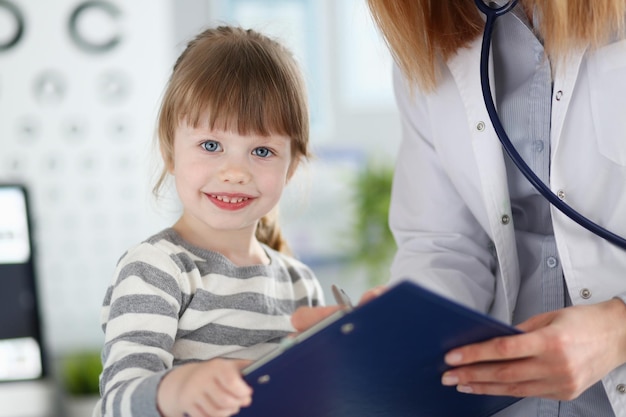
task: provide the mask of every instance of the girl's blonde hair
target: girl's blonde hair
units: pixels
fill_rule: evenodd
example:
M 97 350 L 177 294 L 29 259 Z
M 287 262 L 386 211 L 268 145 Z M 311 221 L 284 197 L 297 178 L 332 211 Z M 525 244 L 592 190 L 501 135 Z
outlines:
M 374 19 L 382 33 L 396 61 L 408 80 L 431 92 L 437 85 L 438 66 L 449 59 L 461 48 L 468 46 L 483 30 L 484 18 L 472 0 L 367 0 Z M 597 47 L 613 36 L 623 36 L 624 22 L 626 14 L 626 0 L 519 0 L 526 10 L 533 10 L 538 13 L 540 24 L 538 30 L 544 41 L 546 53 L 552 58 L 564 58 L 572 48 Z
M 280 134 L 291 138 L 292 159 L 290 173 L 294 172 L 300 161 L 310 158 L 309 143 L 309 118 L 305 85 L 297 64 L 291 53 L 279 43 L 253 30 L 245 30 L 237 27 L 222 26 L 205 30 L 189 43 L 174 65 L 162 102 L 158 118 L 158 144 L 165 164 L 152 191 L 158 195 L 173 165 L 174 133 L 179 124 L 183 120 L 195 127 L 199 125 L 203 116 L 208 115 L 208 124 L 211 129 L 234 131 L 243 135 L 251 133 L 263 135 Z M 289 253 L 289 248 L 278 227 L 276 209 L 259 221 L 256 233 L 257 239 L 276 250 Z

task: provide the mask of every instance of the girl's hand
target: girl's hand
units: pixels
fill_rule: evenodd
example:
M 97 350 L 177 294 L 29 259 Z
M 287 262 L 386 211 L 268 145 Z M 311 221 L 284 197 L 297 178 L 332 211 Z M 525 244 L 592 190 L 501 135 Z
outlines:
M 294 313 L 291 318 L 291 322 L 294 328 L 299 332 L 306 330 L 317 323 L 341 309 L 341 307 L 334 305 L 335 306 L 312 307 L 299 307 Z M 365 292 L 359 302 L 359 306 L 375 298 L 386 290 L 384 286 L 377 286 Z
M 246 384 L 241 375 L 240 370 L 252 362 L 250 361 L 221 359 L 215 359 L 204 362 L 187 364 L 174 369 L 163 378 L 159 387 L 157 397 L 158 408 L 164 417 L 227 417 L 238 413 L 240 408 L 250 405 L 251 401 L 252 389 Z
M 444 373 L 442 380 L 443 385 L 456 385 L 459 391 L 478 394 L 505 395 L 519 397 L 540 397 L 559 400 L 572 400 L 615 368 L 626 362 L 626 305 L 618 298 L 594 305 L 575 306 L 536 316 L 519 325 L 524 334 L 493 339 L 485 342 L 466 346 L 448 352 L 445 358 L 447 364 L 456 367 Z
M 300 307 L 292 314 L 291 319 L 292 326 L 299 332 L 306 330 L 329 316 L 342 309 L 337 305 L 332 306 L 308 307 Z

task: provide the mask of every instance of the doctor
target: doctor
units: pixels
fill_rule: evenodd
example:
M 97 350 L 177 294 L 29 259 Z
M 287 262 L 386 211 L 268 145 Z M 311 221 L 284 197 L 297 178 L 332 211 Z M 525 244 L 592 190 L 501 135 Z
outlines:
M 480 75 L 481 37 L 485 18 L 472 0 L 368 0 L 372 13 L 395 57 L 395 92 L 403 123 L 403 138 L 393 184 L 390 224 L 399 248 L 391 270 L 392 282 L 406 277 L 455 300 L 519 327 L 526 333 L 449 351 L 446 360 L 453 368 L 442 376 L 442 383 L 468 393 L 526 397 L 497 416 L 561 416 L 626 417 L 626 251 L 591 233 L 550 205 L 517 169 L 497 138 L 482 98 Z M 626 236 L 626 41 L 623 37 L 626 0 L 521 0 L 512 11 L 496 19 L 489 62 L 490 83 L 500 119 L 516 149 L 535 174 L 564 202 L 619 236 Z M 291 321 L 302 330 L 329 311 L 325 309 L 299 309 Z

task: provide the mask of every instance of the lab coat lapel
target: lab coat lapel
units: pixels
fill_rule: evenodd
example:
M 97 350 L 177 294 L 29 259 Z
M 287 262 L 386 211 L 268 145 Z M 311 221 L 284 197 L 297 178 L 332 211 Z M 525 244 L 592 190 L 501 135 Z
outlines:
M 560 138 L 564 122 L 572 95 L 571 93 L 577 80 L 581 63 L 585 50 L 580 50 L 563 59 L 562 64 L 556 66 L 553 89 L 553 101 L 551 123 L 551 153 L 552 157 L 556 154 L 560 142 Z
M 477 38 L 468 48 L 461 49 L 458 54 L 448 61 L 448 66 L 454 78 L 466 110 L 474 154 L 480 178 L 483 199 L 486 209 L 492 237 L 497 253 L 502 279 L 501 286 L 496 285 L 496 295 L 494 303 L 504 303 L 503 306 L 494 305 L 494 310 L 506 309 L 510 321 L 514 309 L 519 287 L 519 269 L 512 221 L 503 225 L 503 215 L 512 218 L 509 194 L 502 148 L 493 128 L 483 101 L 480 79 L 480 60 L 481 38 Z M 493 67 L 491 59 L 489 72 L 491 82 L 493 86 Z

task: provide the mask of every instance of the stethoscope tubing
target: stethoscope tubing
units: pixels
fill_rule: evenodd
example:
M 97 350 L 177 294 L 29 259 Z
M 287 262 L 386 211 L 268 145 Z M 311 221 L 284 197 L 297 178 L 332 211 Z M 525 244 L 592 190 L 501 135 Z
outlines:
M 480 70 L 481 84 L 484 101 L 490 119 L 496 133 L 505 150 L 516 166 L 537 190 L 545 198 L 555 207 L 576 223 L 600 237 L 621 248 L 626 250 L 626 239 L 604 228 L 578 212 L 558 197 L 532 170 L 526 163 L 514 147 L 502 125 L 493 101 L 488 74 L 490 45 L 496 18 L 512 10 L 519 0 L 513 0 L 500 7 L 491 7 L 482 0 L 475 0 L 476 6 L 486 15 L 486 22 L 482 42 L 480 62 Z

